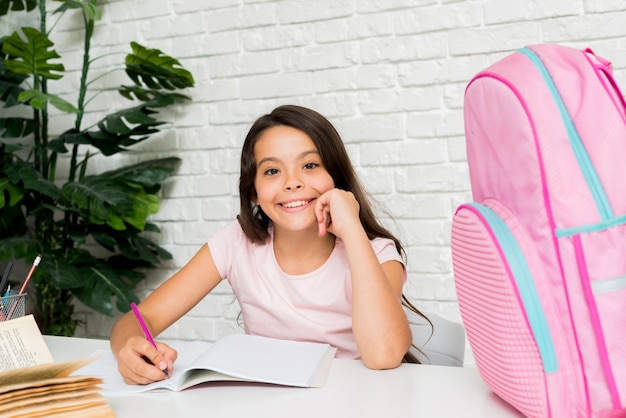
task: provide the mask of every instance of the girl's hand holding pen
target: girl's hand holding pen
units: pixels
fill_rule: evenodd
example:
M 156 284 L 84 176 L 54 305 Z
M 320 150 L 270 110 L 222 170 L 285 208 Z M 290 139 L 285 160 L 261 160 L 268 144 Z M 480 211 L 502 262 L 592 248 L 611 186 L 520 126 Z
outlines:
M 173 364 L 177 357 L 177 352 L 166 344 L 157 342 L 156 347 L 144 337 L 140 336 L 133 336 L 128 339 L 118 353 L 118 369 L 127 384 L 138 384 L 143 385 L 162 380 L 168 377 L 173 372 Z M 167 371 L 168 375 L 164 372 Z

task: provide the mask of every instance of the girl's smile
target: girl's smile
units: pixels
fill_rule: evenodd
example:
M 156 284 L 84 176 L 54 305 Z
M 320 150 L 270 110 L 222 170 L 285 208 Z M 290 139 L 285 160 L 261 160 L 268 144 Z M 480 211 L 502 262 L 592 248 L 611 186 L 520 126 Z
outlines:
M 285 208 L 299 208 L 309 204 L 314 200 L 296 200 L 294 201 L 280 204 Z

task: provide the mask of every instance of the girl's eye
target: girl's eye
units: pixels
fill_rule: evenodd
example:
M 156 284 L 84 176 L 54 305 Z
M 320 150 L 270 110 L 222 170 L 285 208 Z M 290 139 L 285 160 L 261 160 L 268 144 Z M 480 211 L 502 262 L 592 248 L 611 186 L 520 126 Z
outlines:
M 264 171 L 265 176 L 266 175 L 274 175 L 278 173 L 279 172 L 278 169 L 274 168 L 271 168 Z
M 319 164 L 312 162 L 305 164 L 304 167 L 306 169 L 313 169 L 319 166 Z

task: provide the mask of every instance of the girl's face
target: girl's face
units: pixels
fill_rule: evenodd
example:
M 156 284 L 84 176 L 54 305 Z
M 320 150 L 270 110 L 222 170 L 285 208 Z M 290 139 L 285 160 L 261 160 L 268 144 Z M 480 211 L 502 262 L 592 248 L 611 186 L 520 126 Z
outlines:
M 317 223 L 314 211 L 315 202 L 318 197 L 335 186 L 332 178 L 323 165 L 321 158 L 313 141 L 306 133 L 294 128 L 280 125 L 267 129 L 257 140 L 254 146 L 254 156 L 256 167 L 255 188 L 257 197 L 255 203 L 260 205 L 265 214 L 271 219 L 277 231 L 281 229 L 295 231 L 311 229 L 317 231 Z

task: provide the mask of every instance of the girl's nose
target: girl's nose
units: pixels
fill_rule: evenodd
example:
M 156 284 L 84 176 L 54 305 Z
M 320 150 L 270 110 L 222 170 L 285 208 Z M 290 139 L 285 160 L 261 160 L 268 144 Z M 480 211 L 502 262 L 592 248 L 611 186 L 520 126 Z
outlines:
M 292 177 L 286 181 L 284 185 L 284 189 L 289 191 L 302 189 L 301 188 L 303 187 L 302 183 L 299 179 L 295 178 Z

